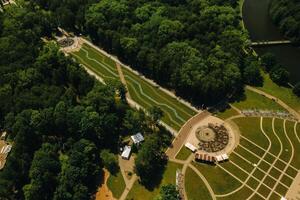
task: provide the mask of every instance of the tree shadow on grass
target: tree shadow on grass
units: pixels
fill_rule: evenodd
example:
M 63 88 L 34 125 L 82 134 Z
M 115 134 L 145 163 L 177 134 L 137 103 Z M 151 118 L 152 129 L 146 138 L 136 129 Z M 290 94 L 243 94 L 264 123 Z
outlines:
M 149 177 L 146 179 L 141 178 L 139 181 L 140 184 L 144 186 L 147 190 L 152 191 L 160 185 L 162 181 L 164 172 L 165 172 L 167 164 L 167 160 L 165 157 L 164 162 L 165 163 L 162 163 L 161 167 L 156 169 L 155 172 L 150 175 L 149 173 Z

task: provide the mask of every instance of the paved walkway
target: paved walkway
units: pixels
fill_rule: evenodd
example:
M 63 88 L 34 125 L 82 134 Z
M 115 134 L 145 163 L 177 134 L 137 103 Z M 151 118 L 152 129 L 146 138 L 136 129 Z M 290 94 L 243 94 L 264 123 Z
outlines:
M 124 86 L 125 86 L 127 91 L 126 92 L 126 97 L 127 99 L 131 99 L 131 98 L 128 88 L 127 83 L 124 76 L 121 66 L 119 63 L 116 63 L 117 70 L 121 81 Z
M 181 148 L 183 146 L 191 131 L 190 131 L 193 127 L 195 125 L 205 118 L 211 115 L 209 112 L 205 111 L 203 112 L 201 112 L 189 119 L 181 128 L 179 132 L 177 137 L 173 140 L 173 142 L 169 148 L 167 149 L 166 153 L 169 158 L 175 158 L 175 157 L 177 153 Z

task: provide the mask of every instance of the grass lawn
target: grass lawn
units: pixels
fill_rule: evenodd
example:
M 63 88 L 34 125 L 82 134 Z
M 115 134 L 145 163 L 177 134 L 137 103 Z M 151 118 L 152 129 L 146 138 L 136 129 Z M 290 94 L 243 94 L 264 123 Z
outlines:
M 230 162 L 226 162 L 222 163 L 219 165 L 229 172 L 234 175 L 238 178 L 243 181 L 245 181 L 248 176 L 248 174 L 243 171 L 235 165 Z
M 163 179 L 162 179 L 160 184 L 152 191 L 147 190 L 146 188 L 138 183 L 138 181 L 136 181 L 134 185 L 130 191 L 126 199 L 129 200 L 152 200 L 157 196 L 159 192 L 159 188 L 163 185 L 168 184 L 176 184 L 176 170 L 182 168 L 182 165 L 171 162 L 168 162 L 166 169 L 163 175 Z
M 175 130 L 179 130 L 182 125 L 190 118 L 197 113 L 184 104 L 180 102 L 176 99 L 146 81 L 139 76 L 122 66 L 123 73 L 127 82 L 129 92 L 134 101 L 135 101 L 145 108 L 147 109 L 153 106 L 157 106 L 161 108 L 164 112 L 164 116 L 162 120 L 167 124 L 174 128 Z M 95 73 L 101 77 L 106 81 L 113 80 L 119 80 L 119 76 L 117 70 L 115 62 L 98 51 L 92 47 L 86 44 L 85 43 L 79 52 L 72 53 L 73 57 L 79 62 L 84 65 Z
M 193 164 L 205 177 L 214 191 L 215 194 L 225 194 L 230 192 L 234 190 L 240 186 L 241 184 L 240 182 L 226 172 L 220 168 L 216 166 L 206 165 L 208 164 L 198 163 L 194 162 Z
M 259 190 L 258 188 L 258 193 L 259 193 L 265 197 L 267 197 L 271 191 L 271 190 L 264 185 L 260 185 Z
M 284 127 L 283 120 L 279 119 L 276 119 L 275 122 L 275 129 L 277 133 L 278 137 L 279 136 L 283 147 L 282 152 L 280 156 L 280 160 L 281 159 L 287 162 L 289 161 L 291 157 L 292 149 L 291 145 L 288 140 L 284 132 Z
M 239 146 L 233 151 L 239 154 L 241 156 L 245 158 L 252 163 L 257 163 L 259 160 L 260 159 L 256 157 L 241 147 Z M 231 156 L 233 155 L 235 154 L 231 154 Z
M 231 161 L 238 165 L 242 168 L 249 173 L 254 169 L 253 165 L 252 165 L 244 160 L 245 159 L 240 158 L 239 156 L 235 154 L 231 154 L 230 157 L 230 161 Z M 247 156 L 246 159 L 248 159 Z
M 247 197 L 248 197 L 252 194 L 252 190 L 251 190 L 247 187 L 243 186 L 245 187 L 243 187 L 238 191 L 228 196 L 224 197 L 219 197 L 216 199 L 221 200 L 240 200 L 247 199 Z
M 255 179 L 253 177 L 249 177 L 251 178 L 247 181 L 247 185 L 251 187 L 252 189 L 256 189 L 259 184 L 259 182 Z
M 265 181 L 264 179 L 264 184 L 265 184 L 271 188 L 273 188 L 275 184 L 275 180 L 270 177 L 271 176 L 266 176 Z
M 269 176 L 270 174 L 273 178 L 278 179 L 281 173 L 281 172 L 276 169 L 277 168 L 272 168 L 270 172 L 269 171 Z
M 125 187 L 125 183 L 122 175 L 120 171 L 115 175 L 111 175 L 111 173 L 108 179 L 107 184 L 108 188 L 112 191 L 113 195 L 115 198 L 119 198 L 122 194 L 126 186 Z
M 292 90 L 290 88 L 282 87 L 281 87 L 277 85 L 270 79 L 268 74 L 264 74 L 264 83 L 263 87 L 259 87 L 257 88 L 276 97 L 280 99 L 288 105 L 290 106 L 299 112 L 300 112 L 300 98 L 293 94 Z
M 238 102 L 233 103 L 233 105 L 241 110 L 246 109 L 252 109 L 254 108 L 259 109 L 278 110 L 285 110 L 285 109 L 275 102 L 261 95 L 247 89 L 245 91 L 245 98 Z
M 291 165 L 299 169 L 300 169 L 300 155 L 299 157 L 300 151 L 300 144 L 296 136 L 296 132 L 295 134 L 294 129 L 295 122 L 287 121 L 286 122 L 286 128 L 287 134 L 291 141 L 293 145 L 294 149 L 294 155 L 293 159 L 291 163 Z
M 176 159 L 182 160 L 186 160 L 192 153 L 191 151 L 184 146 L 182 146 L 182 147 L 178 153 L 177 152 Z
M 204 183 L 198 175 L 190 168 L 188 168 L 185 175 L 185 187 L 188 199 L 191 200 L 208 200 L 212 199 L 212 198 L 209 192 Z
M 237 125 L 238 126 L 241 133 L 244 136 L 248 139 L 260 146 L 266 149 L 268 146 L 268 141 L 267 139 L 261 131 L 260 128 L 260 118 L 238 118 L 233 120 Z
M 279 183 L 276 188 L 275 191 L 276 191 L 283 196 L 285 196 L 286 193 L 288 189 L 284 187 L 284 186 Z
M 271 147 L 269 151 L 270 152 L 275 155 L 278 155 L 280 151 L 280 144 L 278 139 L 274 133 L 272 127 L 272 119 L 270 118 L 264 118 L 263 121 L 263 129 L 267 136 L 270 138 L 271 142 Z M 275 127 L 275 130 L 279 137 L 280 134 L 281 129 L 277 129 L 276 126 L 278 126 L 279 121 L 275 121 L 274 123 Z
M 223 111 L 220 111 L 216 113 L 216 116 L 224 120 L 229 118 L 231 117 L 239 114 L 237 111 L 232 108 L 230 108 Z
M 292 183 L 294 181 L 292 179 L 285 175 L 284 176 L 283 175 L 280 181 L 280 182 L 289 187 Z

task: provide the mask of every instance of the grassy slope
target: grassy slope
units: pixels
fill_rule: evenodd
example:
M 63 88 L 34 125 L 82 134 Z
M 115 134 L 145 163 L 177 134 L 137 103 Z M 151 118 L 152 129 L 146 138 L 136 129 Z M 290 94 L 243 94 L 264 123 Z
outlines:
M 108 180 L 107 183 L 108 188 L 112 191 L 113 195 L 115 198 L 119 198 L 122 194 L 126 186 L 125 187 L 125 183 L 122 175 L 121 172 L 119 172 L 115 175 L 110 175 Z
M 225 111 L 220 111 L 216 113 L 216 116 L 224 120 L 229 118 L 231 117 L 239 114 L 237 111 L 232 108 L 228 108 L 230 109 L 226 109 Z
M 209 192 L 204 183 L 198 175 L 190 168 L 188 168 L 185 175 L 185 187 L 188 199 L 191 200 L 208 200 L 212 199 L 212 198 Z
M 161 181 L 160 185 L 158 186 L 152 191 L 147 190 L 145 187 L 136 182 L 130 191 L 126 199 L 131 200 L 153 200 L 154 197 L 159 193 L 159 189 L 162 185 L 169 184 L 175 184 L 176 182 L 176 170 L 182 168 L 182 165 L 171 162 L 169 162 L 163 175 L 163 179 Z
M 263 87 L 259 87 L 258 89 L 259 89 L 274 96 L 279 98 L 280 99 L 288 105 L 293 108 L 300 113 L 300 98 L 294 95 L 291 89 L 285 87 L 281 87 L 275 84 L 269 77 L 269 75 L 265 74 L 264 75 L 264 83 Z
M 254 108 L 259 109 L 278 110 L 285 110 L 280 105 L 273 101 L 261 95 L 246 89 L 245 94 L 245 99 L 241 101 L 233 103 L 234 106 L 242 110 L 243 109 L 249 109 Z

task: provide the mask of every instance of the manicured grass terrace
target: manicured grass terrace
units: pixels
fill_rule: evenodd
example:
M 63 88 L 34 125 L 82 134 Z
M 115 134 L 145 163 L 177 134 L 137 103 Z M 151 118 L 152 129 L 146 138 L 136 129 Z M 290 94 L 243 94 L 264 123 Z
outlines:
M 191 117 L 196 114 L 196 112 L 166 93 L 157 88 L 126 68 L 122 66 L 123 73 L 127 82 L 129 92 L 134 101 L 135 101 L 142 106 L 147 109 L 153 106 L 157 106 L 161 108 L 164 112 L 164 116 L 162 120 L 167 124 L 175 129 L 175 130 L 179 130 L 184 123 Z M 119 80 L 119 76 L 117 70 L 115 62 L 112 59 L 108 58 L 100 52 L 86 44 L 85 43 L 79 52 L 72 53 L 76 60 L 87 67 L 106 81 L 113 80 Z

